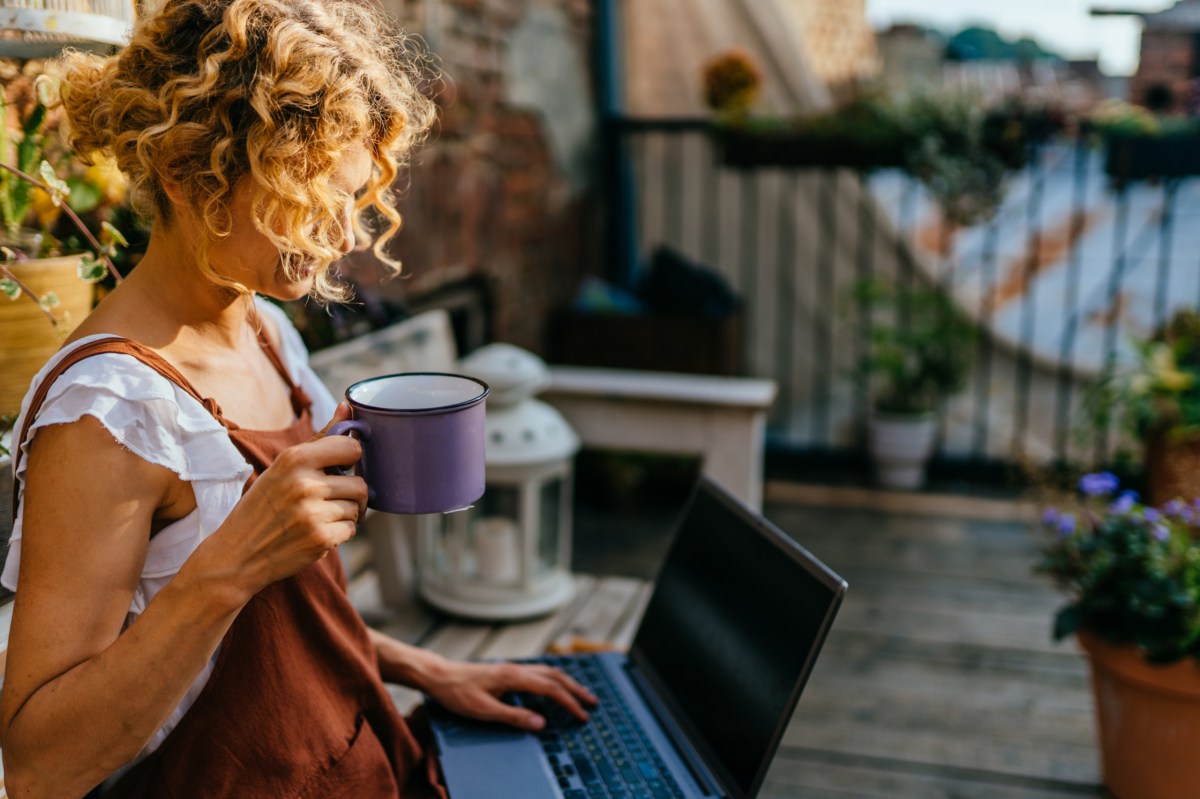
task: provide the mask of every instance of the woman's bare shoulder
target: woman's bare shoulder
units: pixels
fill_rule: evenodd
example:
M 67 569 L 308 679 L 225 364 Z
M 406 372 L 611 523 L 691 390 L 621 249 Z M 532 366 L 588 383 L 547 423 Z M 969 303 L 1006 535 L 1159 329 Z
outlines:
M 108 296 L 99 304 L 78 324 L 67 338 L 65 343 L 69 344 L 92 335 L 105 334 L 120 336 L 140 341 L 145 337 L 144 322 L 139 321 L 139 308 L 115 292 Z

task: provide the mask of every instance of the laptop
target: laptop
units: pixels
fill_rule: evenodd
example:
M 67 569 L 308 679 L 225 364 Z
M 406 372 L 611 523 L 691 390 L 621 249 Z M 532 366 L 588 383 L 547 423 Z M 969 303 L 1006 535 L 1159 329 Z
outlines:
M 531 707 L 547 716 L 547 727 L 539 734 L 461 718 L 431 703 L 430 713 L 441 774 L 451 799 L 585 799 L 594 797 L 751 799 L 756 796 L 847 588 L 846 582 L 760 515 L 751 511 L 710 480 L 701 478 L 691 495 L 628 653 L 608 652 L 538 658 L 532 661 L 558 665 L 586 684 L 602 700 L 582 724 L 549 700 L 516 693 L 506 700 Z

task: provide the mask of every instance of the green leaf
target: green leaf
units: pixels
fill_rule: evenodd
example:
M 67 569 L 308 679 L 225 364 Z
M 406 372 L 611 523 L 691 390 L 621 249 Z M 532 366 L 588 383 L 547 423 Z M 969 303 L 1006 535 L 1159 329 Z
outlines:
M 69 187 L 68 205 L 78 214 L 87 214 L 99 206 L 103 199 L 103 192 L 89 181 L 81 177 L 74 176 L 67 179 L 66 183 Z
M 1077 632 L 1079 628 L 1079 614 L 1076 605 L 1069 605 L 1060 609 L 1055 617 L 1053 634 L 1056 641 L 1061 640 Z
M 0 291 L 10 300 L 17 300 L 21 294 L 20 286 L 13 280 L 6 278 L 0 278 Z
M 43 103 L 39 102 L 34 108 L 22 126 L 22 131 L 26 137 L 30 137 L 39 131 L 46 116 L 46 107 Z
M 47 161 L 42 160 L 39 171 L 40 176 L 45 184 L 49 187 L 51 198 L 56 207 L 60 207 L 65 198 L 69 196 L 71 192 L 70 186 L 58 177 L 53 168 Z
M 48 310 L 52 309 L 60 305 L 60 301 L 56 292 L 51 291 L 43 295 L 39 300 L 39 304 L 43 309 Z
M 92 283 L 96 282 L 104 278 L 107 273 L 107 269 L 104 263 L 90 253 L 82 255 L 78 268 L 78 276 L 80 280 Z
M 34 84 L 35 91 L 39 102 L 42 106 L 51 106 L 58 102 L 60 94 L 60 87 L 61 79 L 47 74 L 41 74 L 35 79 Z
M 119 246 L 128 247 L 128 242 L 124 235 L 113 225 L 107 221 L 103 221 L 101 225 L 103 234 L 107 234 L 108 238 Z

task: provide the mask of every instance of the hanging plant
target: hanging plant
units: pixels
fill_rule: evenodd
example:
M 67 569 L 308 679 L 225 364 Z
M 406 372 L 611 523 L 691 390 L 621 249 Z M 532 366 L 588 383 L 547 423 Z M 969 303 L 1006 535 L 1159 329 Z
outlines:
M 757 95 L 760 73 L 744 52 L 709 61 L 704 74 L 706 97 L 714 111 L 714 131 L 723 163 L 734 168 L 750 169 L 763 167 L 879 169 L 901 168 L 923 183 L 940 204 L 948 221 L 961 227 L 989 219 L 1002 203 L 1008 174 L 1025 166 L 1032 146 L 1066 128 L 1065 114 L 1051 106 L 1013 100 L 989 109 L 976 98 L 960 94 L 926 95 L 898 105 L 882 94 L 866 92 L 837 109 L 793 118 L 750 114 L 750 104 Z

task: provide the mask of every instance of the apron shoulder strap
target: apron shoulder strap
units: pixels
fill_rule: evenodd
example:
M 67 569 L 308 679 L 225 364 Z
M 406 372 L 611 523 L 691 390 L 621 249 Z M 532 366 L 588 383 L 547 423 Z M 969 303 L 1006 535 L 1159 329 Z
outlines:
M 12 470 L 15 481 L 22 453 L 22 446 L 52 384 L 69 368 L 79 362 L 95 355 L 107 353 L 125 354 L 136 358 L 178 386 L 202 404 L 222 425 L 226 423 L 214 401 L 200 395 L 193 385 L 172 365 L 156 352 L 128 338 L 111 336 L 86 343 L 74 349 L 53 368 L 40 383 L 30 401 L 19 435 L 13 439 Z M 19 502 L 19 492 L 14 486 L 12 510 L 15 520 Z

